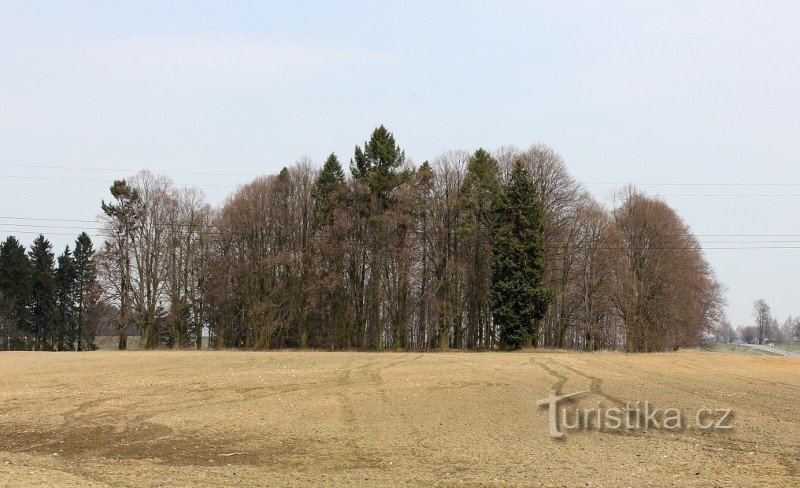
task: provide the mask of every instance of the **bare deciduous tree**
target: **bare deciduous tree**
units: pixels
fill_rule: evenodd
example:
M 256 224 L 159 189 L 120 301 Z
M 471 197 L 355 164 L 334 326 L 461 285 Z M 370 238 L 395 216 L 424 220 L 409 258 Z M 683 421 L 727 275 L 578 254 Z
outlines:
M 770 329 L 772 325 L 773 319 L 771 315 L 771 311 L 769 305 L 762 299 L 754 301 L 753 308 L 753 317 L 755 321 L 756 335 L 757 344 L 763 344 L 764 341 L 769 338 Z

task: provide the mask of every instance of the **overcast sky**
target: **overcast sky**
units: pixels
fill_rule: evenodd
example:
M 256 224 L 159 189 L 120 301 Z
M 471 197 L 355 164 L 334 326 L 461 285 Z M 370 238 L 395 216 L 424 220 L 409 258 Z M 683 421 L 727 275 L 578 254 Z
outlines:
M 447 150 L 545 143 L 564 156 L 573 175 L 601 199 L 617 184 L 631 182 L 652 193 L 664 195 L 705 243 L 707 257 L 728 289 L 729 317 L 735 326 L 751 322 L 752 301 L 764 297 L 780 320 L 799 313 L 800 211 L 800 2 L 463 2 L 283 2 L 15 1 L 0 1 L 0 237 L 15 233 L 26 245 L 42 229 L 60 251 L 82 224 L 7 218 L 94 219 L 112 178 L 126 176 L 126 171 L 30 168 L 18 164 L 129 170 L 220 172 L 248 175 L 275 172 L 305 155 L 320 163 L 333 150 L 345 161 L 376 125 L 386 123 L 410 158 L 419 163 Z M 214 204 L 248 178 L 173 174 L 176 182 L 202 184 Z M 796 249 L 711 249 L 758 246 Z M 727 183 L 741 186 L 665 185 Z

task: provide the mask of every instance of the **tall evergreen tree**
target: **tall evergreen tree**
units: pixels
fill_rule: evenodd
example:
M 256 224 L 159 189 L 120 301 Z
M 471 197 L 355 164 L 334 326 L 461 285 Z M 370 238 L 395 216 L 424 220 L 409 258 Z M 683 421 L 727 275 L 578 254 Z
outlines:
M 56 332 L 54 325 L 56 317 L 56 293 L 57 289 L 55 277 L 54 258 L 51 244 L 43 235 L 39 235 L 32 244 L 29 253 L 32 275 L 31 313 L 32 317 L 31 323 L 34 340 L 34 349 L 54 349 Z
M 344 186 L 345 176 L 341 165 L 335 154 L 331 153 L 320 172 L 314 184 L 311 195 L 314 201 L 314 212 L 312 224 L 315 228 L 323 227 L 332 223 L 332 215 L 336 205 L 335 198 L 338 191 Z
M 407 174 L 397 172 L 405 161 L 405 154 L 396 143 L 394 135 L 382 125 L 373 131 L 369 141 L 365 142 L 364 148 L 356 146 L 353 158 L 350 165 L 351 172 L 354 178 L 363 182 L 369 187 L 371 193 L 382 207 L 386 207 L 388 194 L 402 182 Z
M 532 342 L 535 348 L 538 332 L 535 327 L 535 322 L 543 317 L 552 298 L 552 293 L 543 282 L 546 258 L 543 207 L 537 195 L 535 184 L 521 162 L 517 162 L 512 171 L 509 183 L 495 205 L 493 216 L 494 242 L 493 247 L 491 297 L 494 322 L 500 329 L 502 343 L 515 349 Z
M 77 310 L 76 301 L 77 273 L 74 259 L 70 249 L 68 245 L 57 259 L 58 267 L 55 272 L 55 277 L 57 289 L 56 300 L 58 319 L 55 324 L 56 348 L 60 350 L 73 350 L 77 335 Z
M 346 209 L 347 190 L 345 175 L 337 156 L 331 152 L 318 175 L 311 192 L 314 207 L 312 219 L 312 228 L 314 243 L 313 264 L 309 273 L 313 276 L 312 293 L 316 298 L 316 306 L 312 313 L 315 323 L 319 324 L 317 335 L 318 340 L 326 346 L 346 344 L 350 338 L 346 336 L 346 290 L 343 284 L 346 273 L 345 266 L 347 255 L 346 246 L 342 238 L 343 233 L 348 232 L 336 224 L 347 220 L 336 216 L 336 209 Z
M 367 192 L 356 192 L 354 219 L 362 221 L 365 225 L 356 224 L 364 234 L 359 238 L 366 244 L 369 251 L 367 255 L 368 263 L 361 263 L 364 289 L 363 296 L 358 298 L 358 307 L 364 311 L 366 323 L 365 346 L 379 348 L 383 347 L 383 332 L 385 317 L 382 308 L 383 302 L 388 241 L 387 215 L 393 206 L 391 193 L 410 176 L 410 173 L 397 171 L 405 161 L 405 155 L 396 142 L 393 134 L 382 125 L 373 131 L 369 141 L 365 142 L 363 149 L 356 146 L 350 169 L 355 180 L 366 186 Z
M 472 348 L 477 346 L 491 347 L 494 337 L 491 328 L 490 298 L 492 241 L 493 209 L 495 201 L 501 193 L 502 185 L 499 168 L 495 159 L 484 149 L 478 149 L 468 160 L 466 174 L 458 195 L 459 217 L 457 231 L 462 251 L 459 256 L 460 263 L 465 272 L 466 282 L 466 346 Z M 456 344 L 460 346 L 463 340 L 461 330 L 457 328 L 455 336 Z
M 25 249 L 14 236 L 9 236 L 0 246 L 0 292 L 3 296 L 4 304 L 4 332 L 6 336 L 1 339 L 5 342 L 1 347 L 14 349 L 27 347 L 21 334 L 31 330 L 30 323 L 31 279 L 31 268 Z
M 97 272 L 94 260 L 94 253 L 93 244 L 88 234 L 82 232 L 75 241 L 74 261 L 76 277 L 75 299 L 76 305 L 76 346 L 78 351 L 93 347 L 95 328 L 89 323 L 87 311 L 96 305 Z

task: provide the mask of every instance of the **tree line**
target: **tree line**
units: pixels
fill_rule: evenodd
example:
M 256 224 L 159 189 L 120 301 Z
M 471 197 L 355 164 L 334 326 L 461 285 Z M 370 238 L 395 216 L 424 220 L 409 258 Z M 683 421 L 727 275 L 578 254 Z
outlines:
M 732 343 L 738 341 L 751 344 L 779 343 L 784 344 L 800 341 L 800 317 L 788 316 L 781 324 L 773 315 L 770 307 L 764 299 L 758 299 L 753 304 L 753 311 L 752 316 L 754 320 L 753 325 L 743 325 L 735 329 L 728 323 L 724 323 L 716 337 L 719 342 Z
M 508 147 L 495 151 L 449 152 L 415 167 L 388 130 L 380 125 L 364 144 L 355 147 L 347 175 L 338 157 L 332 153 L 319 169 L 305 158 L 273 175 L 258 177 L 234 191 L 219 208 L 211 207 L 197 188 L 176 186 L 169 178 L 144 171 L 112 185 L 110 199 L 101 204 L 105 240 L 95 259 L 104 302 L 112 309 L 120 349 L 126 348 L 128 330 L 135 325 L 142 347 L 203 347 L 205 337 L 212 348 L 427 349 L 493 349 L 531 346 L 590 350 L 611 349 L 641 352 L 696 346 L 722 322 L 723 292 L 704 256 L 699 242 L 679 216 L 663 201 L 629 187 L 618 192 L 612 209 L 599 204 L 569 173 L 561 156 L 542 144 L 523 150 Z
M 94 341 L 96 328 L 107 311 L 102 299 L 103 291 L 97 279 L 95 258 L 92 239 L 84 232 L 77 237 L 72 251 L 68 245 L 57 258 L 52 251 L 52 244 L 42 235 L 38 236 L 27 251 L 14 236 L 10 236 L 0 246 L 0 343 L 0 350 L 28 349 L 33 350 L 90 350 L 95 348 Z

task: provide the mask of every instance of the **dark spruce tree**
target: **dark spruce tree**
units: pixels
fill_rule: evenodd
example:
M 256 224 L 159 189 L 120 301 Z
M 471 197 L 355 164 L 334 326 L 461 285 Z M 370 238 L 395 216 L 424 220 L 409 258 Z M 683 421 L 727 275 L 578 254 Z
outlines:
M 347 291 L 340 281 L 345 274 L 347 256 L 345 236 L 350 233 L 342 229 L 349 223 L 346 214 L 348 208 L 347 203 L 348 195 L 345 175 L 337 156 L 332 153 L 325 162 L 315 181 L 311 194 L 314 206 L 312 221 L 315 251 L 312 255 L 314 265 L 310 269 L 312 294 L 317 296 L 319 306 L 315 307 L 310 311 L 311 321 L 317 325 L 317 338 L 331 346 L 338 341 L 337 346 L 344 347 L 350 345 L 350 338 L 345 332 L 337 337 L 336 331 L 346 331 L 346 317 Z
M 493 246 L 491 295 L 493 320 L 500 330 L 501 340 L 505 347 L 516 349 L 528 344 L 535 346 L 538 333 L 535 327 L 536 322 L 543 317 L 552 298 L 552 293 L 543 283 L 545 260 L 544 212 L 536 191 L 536 185 L 520 161 L 514 165 L 508 185 L 495 203 L 493 211 Z
M 35 350 L 52 350 L 55 345 L 55 340 L 56 333 L 54 325 L 56 321 L 56 285 L 54 263 L 54 256 L 51 243 L 43 235 L 39 235 L 32 243 L 29 253 L 29 258 L 31 265 L 32 276 L 31 311 L 31 324 Z
M 333 220 L 333 212 L 336 207 L 336 201 L 337 193 L 344 187 L 345 177 L 342 167 L 336 155 L 333 152 L 327 159 L 314 184 L 311 195 L 314 201 L 314 213 L 312 223 L 314 228 L 324 227 L 331 224 Z
M 59 351 L 66 350 L 73 350 L 77 335 L 77 309 L 76 302 L 77 280 L 77 272 L 74 257 L 68 245 L 64 251 L 57 259 L 58 266 L 55 272 L 55 277 L 57 289 L 56 298 L 57 315 L 58 319 L 55 324 L 56 347 Z
M 26 338 L 31 329 L 30 315 L 31 289 L 31 268 L 25 249 L 14 236 L 10 236 L 0 246 L 0 295 L 2 295 L 3 319 L 0 349 L 25 349 L 29 347 Z
M 84 232 L 78 236 L 75 243 L 74 260 L 76 279 L 75 299 L 76 313 L 76 332 L 75 337 L 77 350 L 94 349 L 94 333 L 95 329 L 89 322 L 87 312 L 95 306 L 97 301 L 97 274 L 94 259 L 93 244 L 89 235 Z

